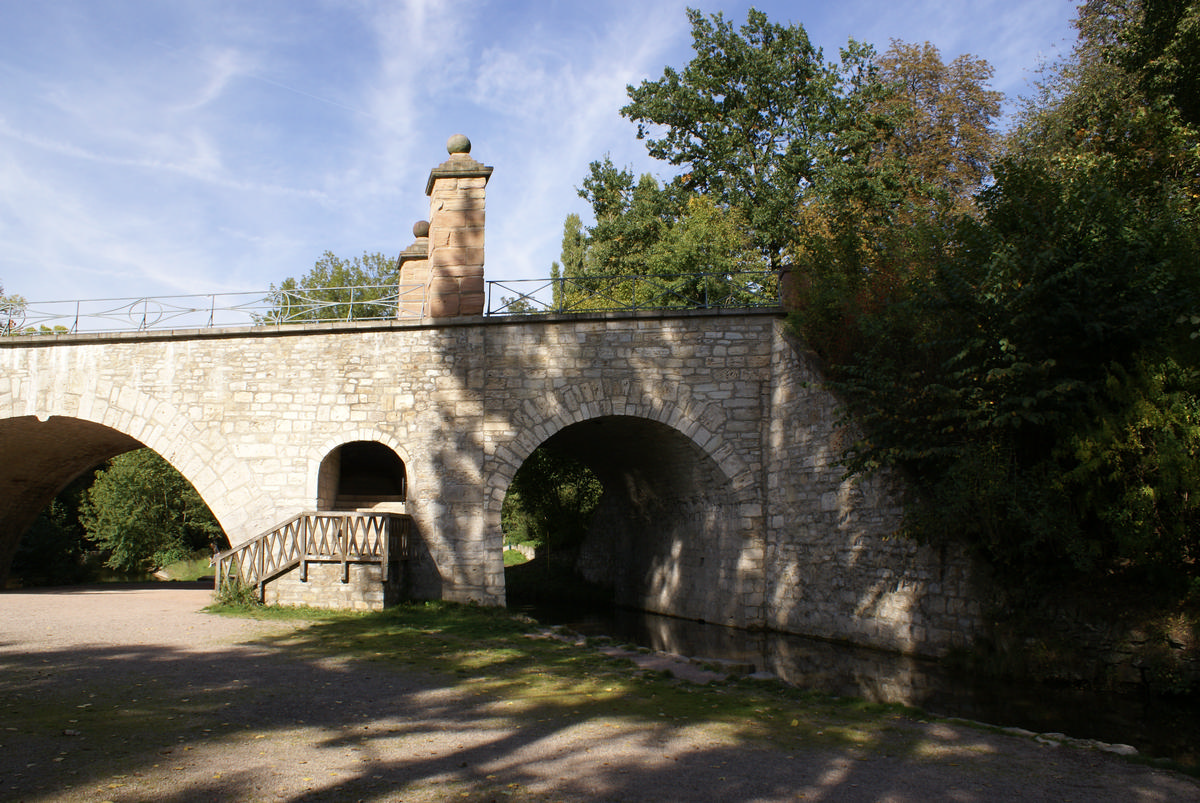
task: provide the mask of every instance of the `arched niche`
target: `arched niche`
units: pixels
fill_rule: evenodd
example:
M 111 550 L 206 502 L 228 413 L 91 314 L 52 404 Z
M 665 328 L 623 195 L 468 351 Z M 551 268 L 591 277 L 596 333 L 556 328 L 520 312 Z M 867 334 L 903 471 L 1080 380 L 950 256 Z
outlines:
M 404 461 L 387 445 L 374 441 L 351 441 L 335 448 L 322 460 L 319 473 L 317 506 L 319 510 L 388 510 L 403 513 L 407 492 L 407 476 Z

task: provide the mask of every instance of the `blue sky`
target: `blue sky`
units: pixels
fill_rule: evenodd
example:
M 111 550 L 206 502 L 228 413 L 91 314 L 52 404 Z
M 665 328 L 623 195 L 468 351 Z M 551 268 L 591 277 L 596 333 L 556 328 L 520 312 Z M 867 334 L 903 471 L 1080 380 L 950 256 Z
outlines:
M 987 59 L 996 70 L 993 86 L 1012 100 L 1025 93 L 1036 65 L 1070 51 L 1072 0 L 842 0 L 838 2 L 669 2 L 665 0 L 453 0 L 56 0 L 52 2 L 0 1 L 0 285 L 33 301 L 258 290 L 308 271 L 326 249 L 346 258 L 378 250 L 394 256 L 412 241 L 411 224 L 428 216 L 425 182 L 430 169 L 446 158 L 445 141 L 456 132 L 471 137 L 474 157 L 496 169 L 489 185 L 486 273 L 489 280 L 544 277 L 557 257 L 564 216 L 588 211 L 576 192 L 590 162 L 609 153 L 616 163 L 668 177 L 670 167 L 649 161 L 631 123 L 619 116 L 627 84 L 658 78 L 666 65 L 681 67 L 691 58 L 687 5 L 742 23 L 751 4 L 777 22 L 800 22 L 830 57 L 851 37 L 885 50 L 891 39 L 936 44 L 946 62 L 965 52 Z

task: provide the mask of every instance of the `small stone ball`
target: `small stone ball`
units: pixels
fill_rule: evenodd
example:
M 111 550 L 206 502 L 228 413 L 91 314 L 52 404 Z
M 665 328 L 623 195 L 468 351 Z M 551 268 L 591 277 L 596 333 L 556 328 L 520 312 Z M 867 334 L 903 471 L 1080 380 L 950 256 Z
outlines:
M 453 154 L 460 153 L 469 154 L 471 149 L 471 142 L 465 135 L 459 134 L 454 134 L 448 140 L 446 146 L 448 153 Z
M 420 238 L 427 237 L 429 233 L 429 221 L 421 220 L 414 223 L 412 230 L 415 237 Z

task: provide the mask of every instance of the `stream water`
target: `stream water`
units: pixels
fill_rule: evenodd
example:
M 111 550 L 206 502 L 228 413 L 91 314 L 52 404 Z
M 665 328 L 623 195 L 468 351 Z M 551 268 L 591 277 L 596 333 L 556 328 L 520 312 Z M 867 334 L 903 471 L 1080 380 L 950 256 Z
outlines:
M 938 663 L 888 652 L 790 635 L 747 631 L 634 611 L 598 609 L 574 609 L 546 606 L 525 611 L 545 625 L 563 625 L 585 636 L 604 636 L 657 651 L 695 658 L 724 660 L 753 665 L 754 671 L 768 672 L 790 684 L 833 694 L 917 706 L 932 714 L 970 719 L 1004 727 L 1018 727 L 1040 733 L 1061 733 L 1071 737 L 1132 745 L 1145 755 L 1172 759 L 1184 765 L 1200 766 L 1200 699 L 1148 695 L 1107 693 L 1025 683 L 1009 683 L 966 676 L 952 672 Z

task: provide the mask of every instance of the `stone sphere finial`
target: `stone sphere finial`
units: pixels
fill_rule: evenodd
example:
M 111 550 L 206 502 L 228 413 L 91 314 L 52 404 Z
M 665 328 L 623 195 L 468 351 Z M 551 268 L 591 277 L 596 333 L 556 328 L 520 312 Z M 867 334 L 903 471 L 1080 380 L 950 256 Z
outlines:
M 412 230 L 415 237 L 419 238 L 428 237 L 429 233 L 429 221 L 421 220 L 414 223 Z
M 460 134 L 454 134 L 448 140 L 446 146 L 448 153 L 452 155 L 458 153 L 469 154 L 471 149 L 471 142 L 467 136 Z

